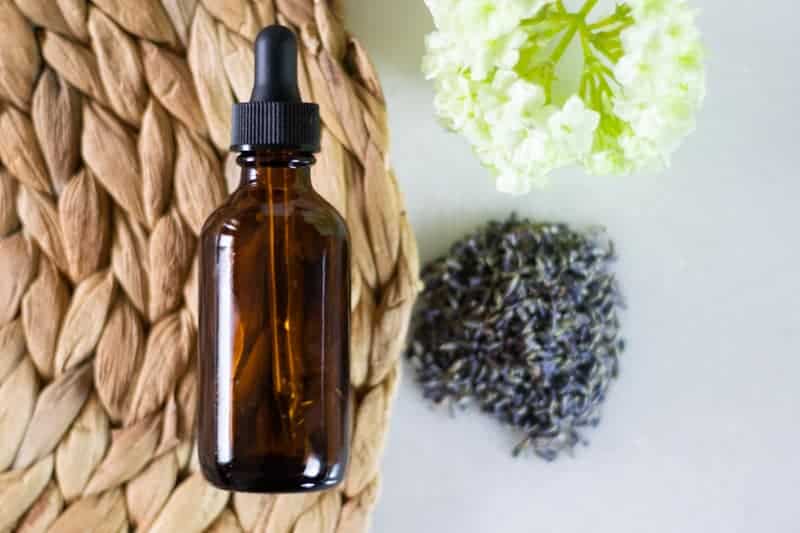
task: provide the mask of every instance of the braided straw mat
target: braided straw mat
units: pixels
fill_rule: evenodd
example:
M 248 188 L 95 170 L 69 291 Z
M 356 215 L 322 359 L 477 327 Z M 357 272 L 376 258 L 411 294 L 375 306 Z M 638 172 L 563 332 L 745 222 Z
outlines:
M 398 362 L 418 284 L 418 256 L 394 175 L 388 165 L 388 137 L 385 104 L 379 82 L 361 44 L 344 31 L 339 0 L 0 0 L 0 415 L 0 532 L 266 532 L 271 533 L 364 532 L 378 492 L 379 463 L 398 376 Z M 324 123 L 323 148 L 314 176 L 317 188 L 347 217 L 353 241 L 353 295 L 352 382 L 356 391 L 351 468 L 341 490 L 319 494 L 277 496 L 227 493 L 210 487 L 199 474 L 192 439 L 196 396 L 197 236 L 206 217 L 239 179 L 233 156 L 227 154 L 231 103 L 248 99 L 252 81 L 252 40 L 260 28 L 276 21 L 295 28 L 301 40 L 301 88 L 304 99 L 319 102 Z

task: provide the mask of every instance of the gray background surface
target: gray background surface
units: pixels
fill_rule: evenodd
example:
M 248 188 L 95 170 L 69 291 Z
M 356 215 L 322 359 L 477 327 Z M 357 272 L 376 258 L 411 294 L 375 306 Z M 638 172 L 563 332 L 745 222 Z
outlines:
M 624 322 L 629 346 L 599 429 L 589 434 L 591 445 L 554 464 L 509 457 L 514 438 L 478 414 L 453 419 L 423 403 L 408 368 L 394 413 L 384 466 L 383 495 L 372 526 L 376 533 L 440 533 L 795 532 L 800 531 L 800 452 L 800 270 L 800 174 L 798 170 L 800 127 L 800 36 L 795 0 L 760 2 L 737 0 L 696 0 L 709 57 L 709 96 L 696 133 L 685 144 L 668 172 L 621 179 L 589 178 L 576 171 L 560 172 L 549 188 L 518 199 L 499 194 L 462 139 L 442 131 L 433 118 L 432 89 L 419 72 L 424 36 L 433 26 L 422 0 L 348 0 L 348 26 L 365 42 L 382 77 L 390 111 L 394 161 L 425 260 L 444 252 L 452 241 L 488 219 L 503 217 L 514 209 L 524 215 L 573 223 L 606 225 L 620 250 L 619 274 L 630 305 Z

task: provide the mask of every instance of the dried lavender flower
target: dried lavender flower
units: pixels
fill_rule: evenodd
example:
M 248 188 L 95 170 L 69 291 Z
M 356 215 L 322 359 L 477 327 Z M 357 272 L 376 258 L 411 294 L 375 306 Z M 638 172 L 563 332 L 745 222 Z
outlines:
M 422 274 L 425 287 L 415 311 L 410 345 L 407 352 L 424 396 L 436 404 L 447 404 L 458 410 L 474 404 L 523 435 L 513 455 L 529 448 L 545 460 L 554 460 L 561 452 L 571 452 L 578 443 L 586 443 L 582 429 L 599 423 L 601 406 L 618 371 L 618 358 L 624 349 L 619 318 L 622 301 L 617 281 L 610 267 L 615 258 L 614 246 L 602 230 L 576 231 L 563 224 L 536 223 L 512 216 L 504 222 L 494 221 L 454 244 L 449 254 L 426 264 Z

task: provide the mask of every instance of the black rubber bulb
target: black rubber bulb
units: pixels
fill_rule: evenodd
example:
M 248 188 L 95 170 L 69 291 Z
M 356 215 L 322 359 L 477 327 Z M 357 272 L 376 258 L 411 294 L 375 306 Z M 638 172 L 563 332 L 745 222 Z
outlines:
M 255 42 L 255 70 L 254 85 L 250 101 L 295 102 L 301 102 L 297 80 L 297 42 L 294 33 L 286 27 L 278 25 L 273 25 L 265 28 L 259 32 Z

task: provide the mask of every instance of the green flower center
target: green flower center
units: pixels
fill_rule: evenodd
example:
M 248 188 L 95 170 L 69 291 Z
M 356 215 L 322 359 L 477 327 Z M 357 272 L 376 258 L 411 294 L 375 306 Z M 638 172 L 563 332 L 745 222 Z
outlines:
M 574 94 L 579 95 L 587 107 L 599 113 L 601 117 L 596 142 L 602 144 L 617 137 L 628 126 L 613 113 L 613 97 L 619 86 L 612 69 L 624 53 L 621 37 L 623 31 L 634 24 L 631 8 L 626 3 L 618 4 L 610 14 L 598 17 L 592 14 L 600 0 L 586 0 L 577 11 L 568 10 L 563 0 L 558 0 L 543 8 L 536 16 L 523 22 L 522 26 L 530 38 L 520 50 L 520 59 L 515 69 L 518 75 L 543 87 L 548 103 L 560 105 Z

